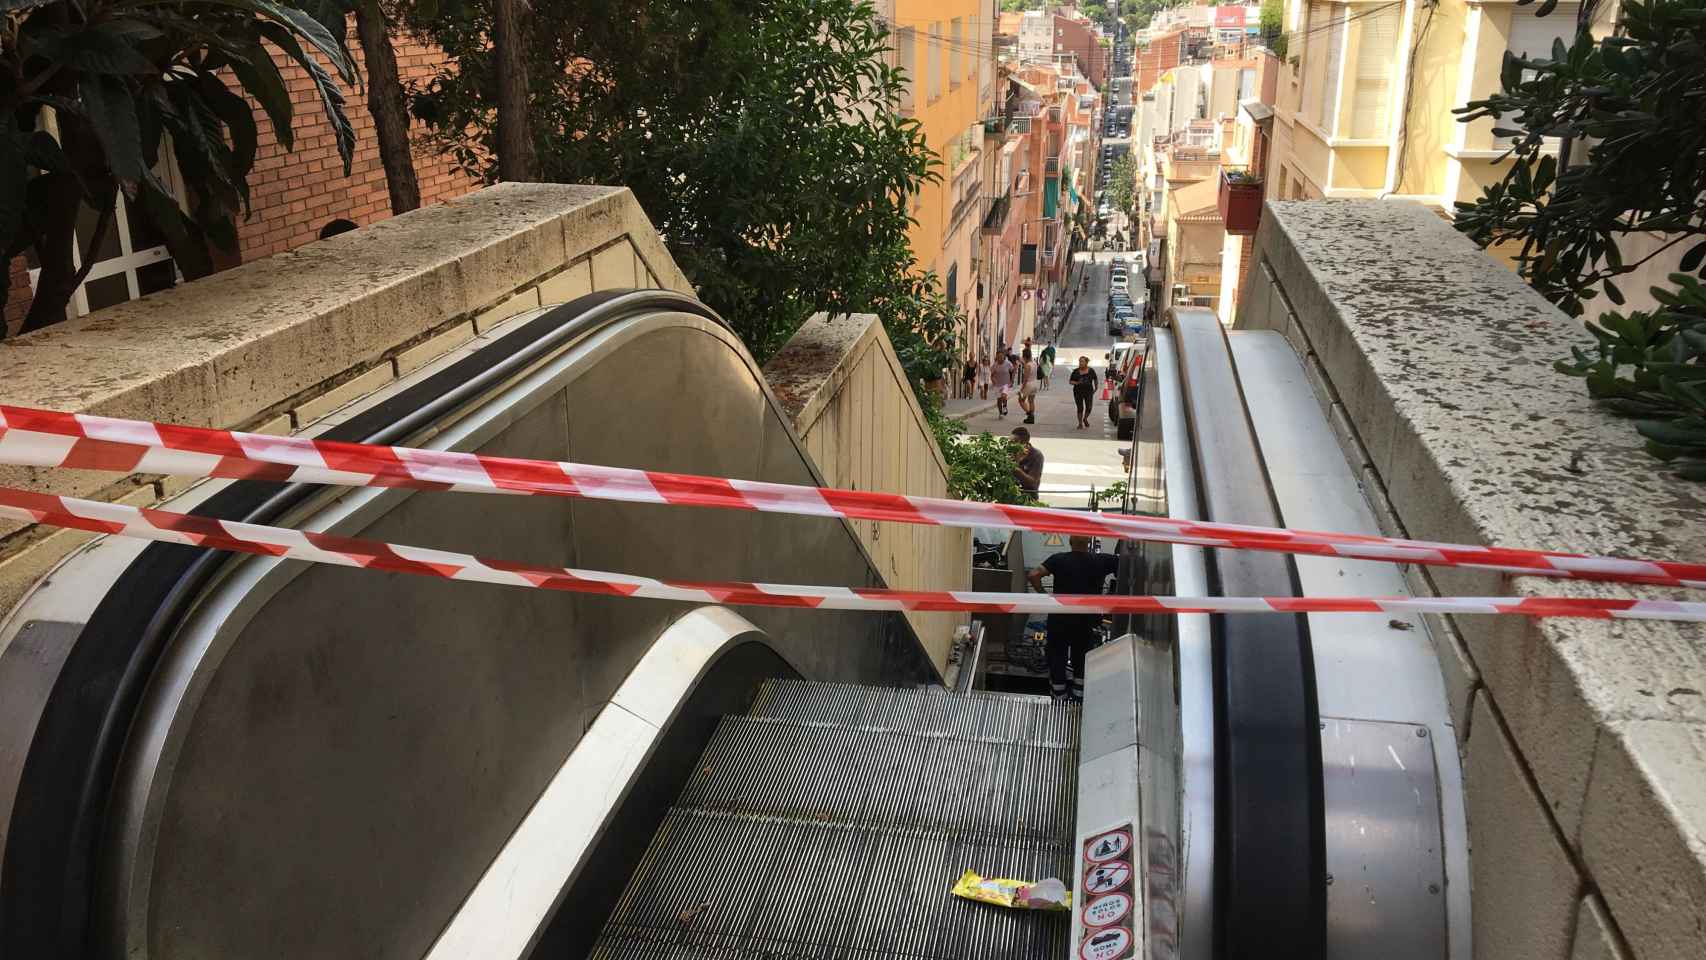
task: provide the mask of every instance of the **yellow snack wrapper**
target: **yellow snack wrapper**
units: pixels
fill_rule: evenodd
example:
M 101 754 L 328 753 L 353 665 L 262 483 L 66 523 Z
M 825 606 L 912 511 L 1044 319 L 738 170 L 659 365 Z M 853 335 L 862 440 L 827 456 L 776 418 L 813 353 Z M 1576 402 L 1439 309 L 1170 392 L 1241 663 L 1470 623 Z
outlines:
M 952 894 L 970 900 L 1018 909 L 1070 911 L 1072 894 L 1060 880 L 1054 878 L 1033 882 L 1001 878 L 984 878 L 974 871 L 967 870 L 953 887 Z

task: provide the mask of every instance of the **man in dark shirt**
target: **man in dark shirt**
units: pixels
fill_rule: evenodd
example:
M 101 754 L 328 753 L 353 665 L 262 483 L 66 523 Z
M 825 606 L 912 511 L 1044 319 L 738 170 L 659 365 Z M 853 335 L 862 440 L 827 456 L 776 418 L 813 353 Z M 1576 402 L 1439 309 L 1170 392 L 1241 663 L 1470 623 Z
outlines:
M 1099 616 L 1095 614 L 1050 614 L 1047 620 L 1047 652 L 1052 693 L 1055 699 L 1083 700 L 1085 662 L 1092 634 Z M 1070 540 L 1071 551 L 1053 554 L 1027 576 L 1031 585 L 1040 590 L 1044 576 L 1052 576 L 1054 595 L 1096 595 L 1102 593 L 1106 579 L 1117 572 L 1118 561 L 1114 556 L 1093 552 L 1089 536 L 1073 536 Z
M 1018 444 L 1013 454 L 1014 463 L 1013 476 L 1022 490 L 1030 497 L 1037 498 L 1044 466 L 1044 457 L 1041 451 L 1032 446 L 1029 431 L 1023 427 L 1015 427 L 1010 434 Z

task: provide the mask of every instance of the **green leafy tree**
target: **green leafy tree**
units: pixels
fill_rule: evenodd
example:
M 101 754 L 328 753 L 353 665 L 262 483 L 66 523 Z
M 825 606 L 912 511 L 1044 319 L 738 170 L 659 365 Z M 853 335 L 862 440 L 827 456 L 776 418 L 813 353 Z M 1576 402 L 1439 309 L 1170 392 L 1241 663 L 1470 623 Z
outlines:
M 1018 485 L 1013 473 L 1015 443 L 1010 437 L 998 437 L 986 432 L 966 434 L 960 422 L 944 416 L 937 409 L 929 408 L 927 414 L 949 469 L 949 496 L 962 499 L 1018 505 L 1035 503 Z
M 1284 0 L 1263 0 L 1259 16 L 1259 30 L 1264 43 L 1281 60 L 1286 58 L 1288 43 L 1284 28 Z
M 357 72 L 345 42 L 347 4 L 338 0 L 307 0 L 293 5 L 272 0 L 13 0 L 0 30 L 0 240 L 7 260 L 33 249 L 42 269 L 24 329 L 33 330 L 59 320 L 92 261 L 77 269 L 71 255 L 80 207 L 96 214 L 92 249 L 112 228 L 117 197 L 122 190 L 130 218 L 160 234 L 183 275 L 192 279 L 212 272 L 212 248 L 236 251 L 235 217 L 249 208 L 248 178 L 257 152 L 258 124 L 245 95 L 258 103 L 285 149 L 292 148 L 293 98 L 271 56 L 276 49 L 301 66 L 314 84 L 313 96 L 329 118 L 347 174 L 355 141 L 340 84 L 355 84 Z M 189 193 L 186 214 L 156 172 L 170 151 Z M 49 110 L 57 136 L 48 131 Z
M 529 79 L 529 120 L 539 179 L 551 182 L 621 184 L 631 188 L 703 300 L 727 317 L 757 357 L 768 357 L 813 311 L 854 312 L 894 300 L 894 284 L 912 265 L 905 248 L 911 200 L 934 171 L 921 126 L 898 111 L 905 77 L 883 61 L 890 34 L 870 3 L 859 0 L 535 0 L 524 53 Z M 495 89 L 489 0 L 467 0 L 463 7 L 410 23 L 449 54 L 450 65 L 412 90 L 412 110 L 430 126 L 433 138 L 468 172 L 487 180 L 495 179 Z
M 1136 165 L 1132 155 L 1128 152 L 1115 160 L 1106 185 L 1110 202 L 1129 217 L 1135 216 L 1138 196 L 1136 189 Z
M 1595 41 L 1579 21 L 1574 42 L 1556 42 L 1548 56 L 1525 58 L 1506 54 L 1500 92 L 1458 109 L 1462 121 L 1495 117 L 1495 135 L 1512 139 L 1504 175 L 1475 201 L 1457 204 L 1456 226 L 1481 244 L 1514 247 L 1518 271 L 1534 288 L 1571 315 L 1580 315 L 1601 290 L 1614 305 L 1625 301 L 1615 279 L 1658 257 L 1677 257 L 1681 273 L 1671 275 L 1675 290 L 1654 289 L 1662 309 L 1628 314 L 1606 313 L 1587 326 L 1596 343 L 1559 364 L 1560 371 L 1585 378 L 1590 393 L 1620 414 L 1636 417 L 1653 454 L 1681 463 L 1685 475 L 1706 480 L 1706 298 L 1693 274 L 1706 272 L 1706 114 L 1700 110 L 1701 91 L 1706 89 L 1706 0 L 1653 0 L 1623 5 L 1621 34 Z M 1621 246 L 1628 238 L 1646 234 L 1658 239 L 1654 253 L 1626 262 Z M 1555 0 L 1544 0 L 1540 14 L 1550 13 Z M 1546 138 L 1562 138 L 1556 154 Z

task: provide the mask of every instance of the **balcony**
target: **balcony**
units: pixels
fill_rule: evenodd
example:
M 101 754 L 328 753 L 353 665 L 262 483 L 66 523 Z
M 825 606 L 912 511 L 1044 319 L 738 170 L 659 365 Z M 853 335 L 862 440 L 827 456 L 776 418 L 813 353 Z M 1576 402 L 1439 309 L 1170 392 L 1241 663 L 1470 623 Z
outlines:
M 1044 162 L 1045 170 L 1045 177 L 1055 177 L 1059 175 L 1060 169 L 1060 157 L 1058 155 L 1046 157 Z
M 1254 235 L 1259 225 L 1264 195 L 1264 184 L 1262 178 L 1250 173 L 1246 168 L 1223 167 L 1221 172 L 1217 206 L 1227 234 L 1245 236 Z
M 1004 194 L 993 202 L 981 225 L 980 232 L 986 236 L 992 236 L 1000 233 L 1004 229 L 1011 204 L 1011 194 Z

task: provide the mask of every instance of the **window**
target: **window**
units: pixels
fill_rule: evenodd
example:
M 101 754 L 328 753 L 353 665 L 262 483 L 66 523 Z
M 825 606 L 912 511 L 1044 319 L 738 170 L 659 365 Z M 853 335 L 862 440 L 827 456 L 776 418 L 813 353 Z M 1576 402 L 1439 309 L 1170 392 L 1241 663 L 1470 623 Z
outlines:
M 908 27 L 899 29 L 897 40 L 897 67 L 905 73 L 905 81 L 902 87 L 900 101 L 901 112 L 911 112 L 915 107 L 915 92 L 918 76 L 916 50 L 916 34 L 913 28 Z
M 1393 65 L 1397 55 L 1395 47 L 1399 13 L 1397 7 L 1386 7 L 1378 12 L 1360 18 L 1356 73 L 1349 136 L 1355 139 L 1382 139 L 1387 135 L 1389 107 L 1391 101 Z
M 1321 4 L 1328 19 L 1324 24 L 1325 59 L 1323 79 L 1319 92 L 1320 98 L 1316 108 L 1317 123 L 1330 135 L 1336 132 L 1347 6 L 1341 4 Z
M 940 22 L 931 26 L 927 54 L 928 64 L 927 68 L 928 80 L 928 102 L 935 102 L 942 94 L 943 53 L 942 31 Z
M 1545 17 L 1535 16 L 1535 8 L 1511 7 L 1511 21 L 1506 50 L 1513 55 L 1533 58 L 1550 59 L 1554 40 L 1562 40 L 1567 47 L 1573 43 L 1577 16 L 1577 4 L 1559 4 L 1555 10 Z M 1509 122 L 1500 121 L 1494 125 L 1512 127 L 1517 126 L 1513 117 Z M 1534 79 L 1534 71 L 1524 71 L 1523 81 Z M 1501 145 L 1511 142 L 1509 138 L 1495 138 L 1495 142 Z M 1493 82 L 1496 89 L 1500 81 L 1495 78 Z M 1555 142 L 1556 138 L 1546 138 L 1548 143 Z
M 951 21 L 949 59 L 949 82 L 950 88 L 958 88 L 961 84 L 964 73 L 962 64 L 963 34 L 963 19 L 956 18 Z
M 177 285 L 181 278 L 160 234 L 143 217 L 132 217 L 122 191 L 117 194 L 112 217 L 97 246 L 94 239 L 100 215 L 92 208 L 80 202 L 74 227 L 73 266 L 79 268 L 91 259 L 94 263 L 67 305 L 67 317 L 77 317 Z M 159 180 L 168 187 L 175 198 L 185 194 L 167 143 L 162 143 L 155 172 Z M 40 282 L 40 261 L 33 247 L 25 253 L 32 294 Z M 44 128 L 57 139 L 58 129 L 52 110 L 44 111 Z

